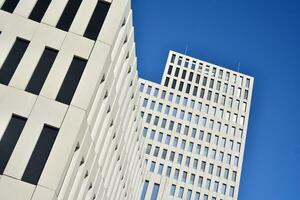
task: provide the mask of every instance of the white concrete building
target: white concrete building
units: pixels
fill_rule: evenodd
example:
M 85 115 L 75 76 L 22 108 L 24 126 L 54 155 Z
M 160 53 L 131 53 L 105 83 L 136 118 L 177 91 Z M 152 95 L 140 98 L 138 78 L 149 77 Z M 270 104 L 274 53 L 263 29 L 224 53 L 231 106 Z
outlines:
M 236 200 L 238 196 L 239 184 L 241 173 L 251 99 L 253 84 L 253 78 L 249 76 L 196 59 L 176 52 L 170 51 L 161 83 L 159 84 L 140 79 L 140 84 L 143 125 L 143 134 L 145 138 L 146 154 L 145 158 L 147 167 L 145 180 L 140 200 L 170 199 L 201 200 Z
M 143 138 L 141 134 L 138 82 L 131 6 L 129 0 L 0 0 L 0 200 L 78 200 L 139 199 L 143 181 L 143 152 Z

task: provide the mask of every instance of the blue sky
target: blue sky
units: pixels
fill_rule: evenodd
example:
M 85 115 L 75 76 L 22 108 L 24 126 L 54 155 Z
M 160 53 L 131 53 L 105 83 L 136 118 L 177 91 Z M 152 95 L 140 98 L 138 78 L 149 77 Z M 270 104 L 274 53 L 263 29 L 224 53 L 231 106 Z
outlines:
M 135 30 L 135 37 L 137 49 L 139 76 L 156 82 L 160 82 L 169 49 L 184 53 L 187 44 L 188 46 L 188 55 L 235 70 L 239 61 L 241 64 L 240 71 L 255 77 L 254 89 L 242 176 L 239 196 L 239 200 L 292 200 L 299 199 L 300 183 L 300 83 L 300 2 L 295 0 L 284 1 L 274 0 L 251 0 L 246 1 L 228 0 L 224 1 L 216 0 L 187 0 L 183 1 L 165 0 L 133 0 L 132 4 Z

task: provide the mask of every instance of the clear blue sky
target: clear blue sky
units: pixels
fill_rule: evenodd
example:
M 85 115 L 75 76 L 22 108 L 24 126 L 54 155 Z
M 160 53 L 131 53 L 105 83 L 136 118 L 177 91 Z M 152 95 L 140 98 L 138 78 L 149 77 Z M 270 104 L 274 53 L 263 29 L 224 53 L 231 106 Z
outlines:
M 166 60 L 168 50 L 172 49 L 183 53 L 188 43 L 188 55 L 236 70 L 238 62 L 242 63 L 240 71 L 255 77 L 254 91 L 247 139 L 239 197 L 239 200 L 299 200 L 300 184 L 300 72 L 300 1 L 292 0 L 287 1 L 281 0 L 250 0 L 246 1 L 228 0 L 187 0 L 183 1 L 165 0 L 133 0 L 132 4 L 135 29 L 135 37 L 137 49 L 139 76 L 156 82 L 160 82 Z

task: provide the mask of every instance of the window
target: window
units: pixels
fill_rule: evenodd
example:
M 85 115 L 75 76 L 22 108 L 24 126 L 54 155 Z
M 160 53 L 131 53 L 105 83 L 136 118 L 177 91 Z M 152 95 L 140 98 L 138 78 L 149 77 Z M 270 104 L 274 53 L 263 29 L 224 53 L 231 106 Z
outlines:
M 198 178 L 198 184 L 197 184 L 199 188 L 201 188 L 203 183 L 203 178 L 204 177 L 200 176 Z
M 179 173 L 179 169 L 175 169 L 174 178 L 176 180 L 178 180 Z
M 183 198 L 184 188 L 182 187 L 180 187 L 178 193 L 178 198 L 182 199 Z
M 154 91 L 154 96 L 157 97 L 158 95 L 158 93 L 159 89 L 157 88 L 155 88 Z
M 172 184 L 171 187 L 170 191 L 170 195 L 173 196 L 175 195 L 176 185 Z
M 244 125 L 245 119 L 244 115 L 243 117 L 242 115 L 240 118 L 240 124 L 243 125 Z
M 212 89 L 214 85 L 214 79 L 210 79 L 209 89 L 210 87 Z
M 176 147 L 177 147 L 178 142 L 178 138 L 176 137 L 175 137 L 173 142 L 173 146 Z
M 170 64 L 167 72 L 168 75 L 171 75 L 172 73 L 173 66 L 171 65 Z
M 52 127 L 45 124 L 40 135 L 32 153 L 24 172 L 23 176 L 22 177 L 22 181 L 36 185 L 37 185 L 38 182 L 51 151 L 53 145 L 56 139 L 56 137 L 60 129 Z
M 162 142 L 163 133 L 159 132 L 158 139 L 157 140 L 158 142 Z
M 170 155 L 170 156 L 169 160 L 173 162 L 174 160 L 175 154 L 176 153 L 172 151 Z
M 83 0 L 71 0 L 73 1 L 68 1 L 67 5 L 66 5 L 62 14 L 56 26 L 56 28 L 57 28 L 61 29 L 65 31 L 69 31 L 69 29 L 72 23 L 79 8 L 82 1 Z
M 237 173 L 238 172 L 234 171 L 232 173 L 232 179 L 231 180 L 235 182 L 236 181 Z
M 173 117 L 176 117 L 177 113 L 177 108 L 173 108 L 173 112 L 172 113 Z
M 239 161 L 239 157 L 235 156 L 234 163 L 235 166 L 238 166 Z
M 19 38 L 17 38 L 9 53 L 0 69 L 0 83 L 5 84 L 3 85 L 8 85 L 14 74 L 26 50 L 29 44 L 29 41 Z M 15 2 L 13 1 L 7 0 L 2 7 L 3 8 L 6 4 L 6 2 Z
M 186 159 L 185 166 L 189 167 L 190 161 L 190 157 L 187 156 Z
M 186 181 L 187 176 L 187 172 L 184 171 L 182 175 L 182 180 L 181 181 L 185 183 Z
M 155 101 L 151 101 L 150 108 L 152 111 L 153 109 L 154 111 Z
M 151 140 L 154 140 L 155 134 L 155 130 L 151 130 L 150 137 Z
M 186 140 L 183 139 L 181 143 L 181 149 L 183 149 L 184 151 L 186 143 Z
M 174 54 L 172 54 L 171 61 L 172 64 L 173 62 L 174 64 L 175 60 L 176 55 Z
M 142 193 L 140 199 L 140 200 L 144 200 L 145 199 L 145 195 L 146 195 L 149 183 L 149 182 L 147 179 L 144 183 Z
M 181 77 L 183 79 L 185 79 L 186 75 L 186 70 L 183 70 Z
M 192 190 L 188 190 L 186 198 L 186 200 L 191 200 L 192 192 Z
M 165 99 L 166 91 L 164 89 L 161 94 L 161 99 Z M 150 92 L 149 93 L 150 95 Z
M 179 164 L 183 163 L 182 162 L 183 155 L 182 154 L 178 154 L 178 156 L 177 163 Z
M 150 171 L 153 172 L 154 172 L 155 167 L 155 163 L 156 164 L 153 160 L 150 165 Z
M 163 164 L 159 164 L 158 173 L 160 175 L 162 175 L 163 168 Z
M 146 150 L 146 154 L 148 154 L 149 155 L 151 151 L 152 145 L 150 144 L 148 144 Z
M 167 134 L 165 141 L 165 142 L 168 146 L 170 143 L 170 137 L 172 136 L 168 135 Z
M 177 77 L 178 77 L 179 73 L 179 69 L 180 70 L 177 66 L 175 72 L 174 76 Z
M 177 62 L 178 65 L 181 65 L 182 63 L 182 57 L 180 55 L 179 58 Z
M 216 176 L 220 177 L 221 173 L 221 167 L 219 166 L 217 167 Z
M 165 114 L 167 114 L 168 115 L 170 110 L 170 106 L 168 104 L 165 109 Z
M 222 193 L 224 196 L 226 193 L 226 184 L 222 184 L 221 194 Z
M 175 80 L 177 79 L 173 79 L 171 87 L 173 89 L 175 89 L 177 81 Z
M 166 176 L 169 177 L 170 177 L 171 172 L 171 168 L 172 167 L 168 166 L 166 172 Z
M 175 100 L 176 104 L 179 104 L 180 100 L 180 96 L 178 95 L 177 95 Z
M 168 101 L 172 102 L 173 97 L 173 93 L 171 93 L 173 92 L 169 93 Z
M 51 0 L 38 0 L 35 5 L 32 11 L 29 16 L 29 19 L 39 22 L 41 21 L 45 13 L 51 2 Z
M 20 0 L 6 0 L 2 6 L 1 9 L 8 12 L 13 13 L 18 4 Z
M 159 150 L 160 148 L 156 146 L 154 151 L 153 156 L 157 157 L 159 152 Z
M 86 37 L 93 40 L 96 40 L 99 34 L 108 12 L 110 7 L 110 3 L 103 1 L 97 1 L 97 3 L 93 13 L 86 29 L 84 35 L 84 37 Z
M 160 185 L 156 183 L 155 183 L 153 188 L 150 200 L 156 200 L 157 198 L 158 193 L 159 191 L 159 187 Z
M 225 169 L 224 174 L 224 178 L 227 179 L 228 179 L 229 173 L 229 169 Z
M 195 194 L 195 200 L 200 200 L 200 194 L 201 193 L 197 192 Z
M 0 174 L 2 175 L 11 156 L 21 134 L 27 120 L 26 118 L 20 117 L 16 115 L 12 115 L 12 116 L 8 124 L 4 133 L 0 139 Z
M 215 181 L 213 190 L 214 192 L 218 192 L 219 182 Z
M 211 180 L 209 179 L 207 179 L 206 184 L 206 189 L 209 190 L 210 188 Z
M 161 103 L 159 103 L 157 109 L 158 112 L 161 112 L 162 110 L 162 108 L 163 104 Z
M 148 129 L 149 128 L 144 127 L 143 132 L 143 136 L 146 137 Z
M 229 196 L 232 197 L 234 196 L 234 186 L 230 186 Z
M 188 80 L 191 81 L 193 80 L 193 72 L 190 72 Z
M 87 62 L 88 61 L 75 56 L 72 61 L 70 65 L 66 75 L 59 91 L 55 100 L 65 104 L 70 104 L 74 94 L 80 81 L 82 75 L 86 65 Z
M 209 165 L 209 171 L 208 169 L 209 174 L 213 174 L 213 171 L 214 165 L 212 164 Z
M 199 156 L 201 149 L 201 145 L 199 144 L 197 144 L 196 148 L 196 152 Z
M 140 86 L 140 92 L 143 92 L 145 84 L 144 86 L 143 82 Z
M 203 86 L 206 86 L 207 81 L 207 77 L 204 77 L 202 83 Z
M 164 86 L 168 87 L 169 82 L 170 78 L 168 77 L 166 77 L 165 81 Z

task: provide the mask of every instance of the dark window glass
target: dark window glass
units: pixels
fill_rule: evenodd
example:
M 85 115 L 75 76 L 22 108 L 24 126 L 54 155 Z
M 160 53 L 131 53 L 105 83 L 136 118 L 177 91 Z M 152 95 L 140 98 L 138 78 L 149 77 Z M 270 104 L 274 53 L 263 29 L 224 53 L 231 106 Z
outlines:
M 179 71 L 180 69 L 177 67 L 175 71 L 175 77 L 178 77 Z
M 182 80 L 179 85 L 179 91 L 182 91 L 183 87 L 184 82 L 183 84 Z
M 196 83 L 199 84 L 200 79 L 200 75 L 198 74 L 197 73 L 196 79 Z
M 186 70 L 183 70 L 181 78 L 184 79 L 185 79 L 186 75 Z
M 144 183 L 143 189 L 142 192 L 140 199 L 140 200 L 144 200 L 145 198 L 145 196 L 147 192 L 149 181 L 146 180 Z
M 169 77 L 166 77 L 164 85 L 165 86 L 167 87 L 169 83 Z
M 63 12 L 56 26 L 56 27 L 65 31 L 68 31 L 79 8 L 82 1 L 83 0 L 69 0 L 66 6 L 65 7 Z
M 6 0 L 2 6 L 1 9 L 8 12 L 12 13 L 14 11 L 20 0 Z
M 197 92 L 198 88 L 197 86 L 194 86 L 193 95 L 196 96 L 197 96 Z
M 4 174 L 3 173 L 8 162 L 11 156 L 17 142 L 25 125 L 26 121 L 26 119 L 15 115 L 13 115 L 0 141 L 0 174 Z
M 51 2 L 51 0 L 38 0 L 35 5 L 30 15 L 29 14 L 29 19 L 39 22 L 41 21 L 45 13 Z
M 8 85 L 16 69 L 17 69 L 18 65 L 22 58 L 30 42 L 20 38 L 17 38 L 13 46 L 5 60 L 0 70 L 0 83 L 7 85 Z
M 56 98 L 56 100 L 62 103 L 69 104 L 70 104 L 72 99 L 80 80 L 86 64 L 87 62 L 86 60 L 76 57 L 74 57 L 62 84 L 62 85 Z
M 168 70 L 167 74 L 171 75 L 172 74 L 172 70 L 173 66 L 171 64 L 168 69 Z
M 189 94 L 190 90 L 191 85 L 189 84 L 187 84 L 186 91 L 187 94 L 188 92 Z
M 175 89 L 176 85 L 176 81 L 177 83 L 176 79 L 173 79 L 172 86 L 173 89 Z
M 192 81 L 193 77 L 193 72 L 190 72 L 189 77 L 189 79 L 187 80 Z
M 37 95 L 39 94 L 42 88 L 45 81 L 57 55 L 58 51 L 53 49 L 48 48 L 46 47 L 37 65 L 29 82 L 26 88 L 26 91 L 33 93 Z
M 44 125 L 44 126 L 37 142 L 34 149 L 29 161 L 27 165 L 24 173 L 21 180 L 32 184 L 37 185 L 38 182 L 43 170 L 56 138 L 59 131 L 59 129 L 46 125 Z
M 84 37 L 86 37 L 93 40 L 96 40 L 104 22 L 107 14 L 109 10 L 110 6 L 111 5 L 107 2 L 99 1 L 98 2 L 90 20 L 88 25 L 84 34 Z
M 160 185 L 156 183 L 155 183 L 153 188 L 150 200 L 156 200 L 157 198 L 158 193 L 159 191 L 159 187 Z
M 171 61 L 171 63 L 174 63 L 176 55 L 174 54 L 172 54 Z

